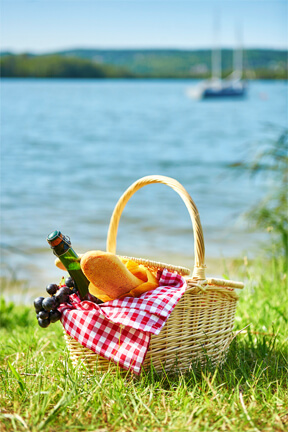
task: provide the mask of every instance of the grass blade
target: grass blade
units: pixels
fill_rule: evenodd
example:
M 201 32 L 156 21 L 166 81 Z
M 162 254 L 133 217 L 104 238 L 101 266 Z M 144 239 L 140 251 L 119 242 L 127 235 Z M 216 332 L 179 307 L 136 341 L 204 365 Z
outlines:
M 8 361 L 8 365 L 12 373 L 18 382 L 20 389 L 21 393 L 23 393 L 26 388 L 26 386 L 22 378 L 12 364 Z

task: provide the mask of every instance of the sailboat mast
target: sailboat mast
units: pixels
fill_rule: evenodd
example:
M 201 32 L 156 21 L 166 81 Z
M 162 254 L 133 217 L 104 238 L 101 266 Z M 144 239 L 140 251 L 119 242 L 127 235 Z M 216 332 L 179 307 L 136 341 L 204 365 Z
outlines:
M 242 79 L 243 69 L 243 54 L 242 43 L 241 30 L 239 25 L 238 24 L 236 33 L 237 47 L 234 51 L 233 59 L 234 73 L 238 79 Z
M 215 15 L 214 24 L 214 35 L 215 45 L 213 50 L 212 51 L 212 79 L 221 79 L 222 74 L 222 70 L 221 63 L 222 62 L 220 44 L 220 18 L 219 13 L 218 11 Z

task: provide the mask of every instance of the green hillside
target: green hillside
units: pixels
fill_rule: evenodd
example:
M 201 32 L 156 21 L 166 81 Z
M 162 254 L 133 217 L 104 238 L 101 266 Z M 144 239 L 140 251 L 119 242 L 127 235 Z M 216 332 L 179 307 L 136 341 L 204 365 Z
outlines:
M 125 77 L 146 78 L 208 78 L 211 73 L 211 50 L 185 50 L 153 49 L 129 50 L 74 49 L 43 55 L 26 54 L 14 55 L 10 53 L 2 53 L 0 63 L 3 77 L 39 77 L 84 78 Z M 258 78 L 277 79 L 287 79 L 287 50 L 250 49 L 243 52 L 244 75 L 250 79 Z M 227 76 L 233 69 L 233 51 L 229 49 L 222 49 L 222 64 L 223 76 Z
M 69 57 L 57 55 L 35 56 L 27 54 L 19 55 L 13 55 L 9 54 L 1 56 L 0 60 L 1 74 L 2 77 L 24 77 L 47 78 L 103 78 L 126 77 L 132 77 L 133 74 L 119 66 L 107 65 L 98 64 L 92 61 L 74 57 Z

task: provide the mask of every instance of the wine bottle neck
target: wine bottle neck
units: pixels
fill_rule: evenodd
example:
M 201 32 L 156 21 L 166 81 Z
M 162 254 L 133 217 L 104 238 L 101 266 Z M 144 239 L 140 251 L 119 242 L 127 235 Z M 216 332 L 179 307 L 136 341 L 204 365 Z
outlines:
M 62 242 L 55 246 L 54 247 L 52 246 L 53 253 L 58 257 L 62 256 L 63 255 L 68 252 L 71 248 L 71 245 L 63 241 L 60 241 Z

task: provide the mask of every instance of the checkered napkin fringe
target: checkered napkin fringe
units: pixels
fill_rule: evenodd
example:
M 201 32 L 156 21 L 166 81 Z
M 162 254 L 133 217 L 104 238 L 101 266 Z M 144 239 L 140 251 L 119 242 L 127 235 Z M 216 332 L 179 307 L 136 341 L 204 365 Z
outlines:
M 136 374 L 140 374 L 142 365 L 149 346 L 151 334 L 159 334 L 170 314 L 187 288 L 187 284 L 184 278 L 177 273 L 172 273 L 165 269 L 158 272 L 159 287 L 143 294 L 138 298 L 128 297 L 118 300 L 111 301 L 98 305 L 90 301 L 81 301 L 76 294 L 70 296 L 71 304 L 63 304 L 60 308 L 62 314 L 61 321 L 66 332 L 81 344 L 103 357 L 114 362 L 124 369 L 131 370 Z

